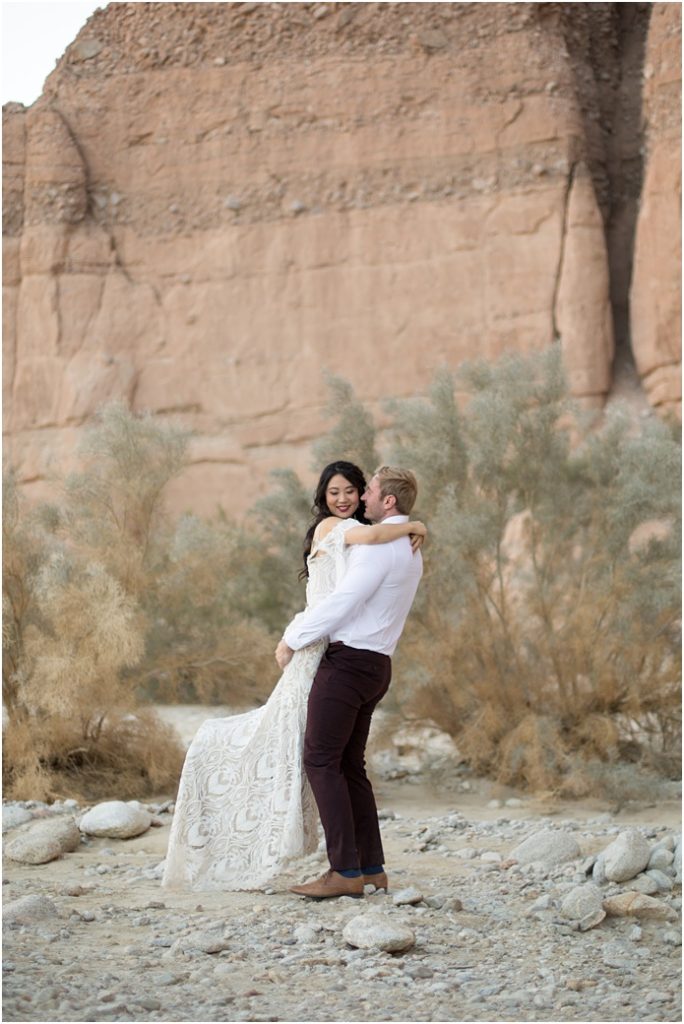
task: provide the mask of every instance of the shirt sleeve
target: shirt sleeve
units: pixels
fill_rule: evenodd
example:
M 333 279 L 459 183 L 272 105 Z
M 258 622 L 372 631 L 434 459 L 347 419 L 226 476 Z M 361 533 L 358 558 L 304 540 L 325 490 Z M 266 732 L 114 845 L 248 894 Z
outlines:
M 341 624 L 350 618 L 369 598 L 379 587 L 392 565 L 391 545 L 355 545 L 349 556 L 349 568 L 332 593 L 312 609 L 308 609 L 294 620 L 285 631 L 283 638 L 291 649 L 298 650 L 328 636 Z

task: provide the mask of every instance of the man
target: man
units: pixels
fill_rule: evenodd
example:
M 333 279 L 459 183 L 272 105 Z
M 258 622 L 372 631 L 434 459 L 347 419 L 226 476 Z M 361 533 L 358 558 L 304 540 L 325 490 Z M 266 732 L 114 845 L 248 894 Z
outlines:
M 390 686 L 391 656 L 399 639 L 422 574 L 422 559 L 419 552 L 414 555 L 408 536 L 387 544 L 354 546 L 350 552 L 347 572 L 332 594 L 302 614 L 287 629 L 275 655 L 282 669 L 295 651 L 328 636 L 330 642 L 314 680 L 309 697 L 303 764 L 314 794 L 325 834 L 330 870 L 317 881 L 292 887 L 291 892 L 317 899 L 342 896 L 363 897 L 365 883 L 388 889 L 375 798 L 365 771 L 365 749 L 373 711 Z M 418 488 L 412 472 L 383 466 L 376 471 L 362 497 L 371 522 L 405 522 L 414 504 Z

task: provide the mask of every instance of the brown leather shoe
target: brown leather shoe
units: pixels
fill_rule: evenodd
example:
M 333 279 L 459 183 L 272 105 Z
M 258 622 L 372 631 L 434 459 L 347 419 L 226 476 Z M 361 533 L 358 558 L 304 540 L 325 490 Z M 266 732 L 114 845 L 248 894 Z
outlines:
M 348 878 L 333 870 L 329 870 L 317 880 L 290 888 L 290 892 L 317 900 L 345 896 L 361 899 L 364 895 L 364 880 L 362 876 Z
M 375 890 L 384 889 L 386 893 L 389 891 L 388 886 L 388 878 L 386 873 L 384 871 L 370 875 L 362 875 L 364 885 L 373 885 Z

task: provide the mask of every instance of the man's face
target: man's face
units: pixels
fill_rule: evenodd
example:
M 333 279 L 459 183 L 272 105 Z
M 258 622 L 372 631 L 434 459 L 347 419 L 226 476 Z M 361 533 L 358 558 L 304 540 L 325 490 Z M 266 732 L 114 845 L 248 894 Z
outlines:
M 380 483 L 377 477 L 373 475 L 361 499 L 365 502 L 366 514 L 367 518 L 373 522 L 379 522 L 392 511 L 386 507 L 387 499 L 383 499 L 380 493 Z

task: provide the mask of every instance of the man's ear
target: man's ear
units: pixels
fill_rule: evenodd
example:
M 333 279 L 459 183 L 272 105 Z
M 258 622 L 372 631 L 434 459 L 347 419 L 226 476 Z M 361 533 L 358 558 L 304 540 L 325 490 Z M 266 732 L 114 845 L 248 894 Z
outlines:
M 395 495 L 391 494 L 386 496 L 385 501 L 387 503 L 385 507 L 390 508 L 395 507 L 397 503 L 397 499 Z

